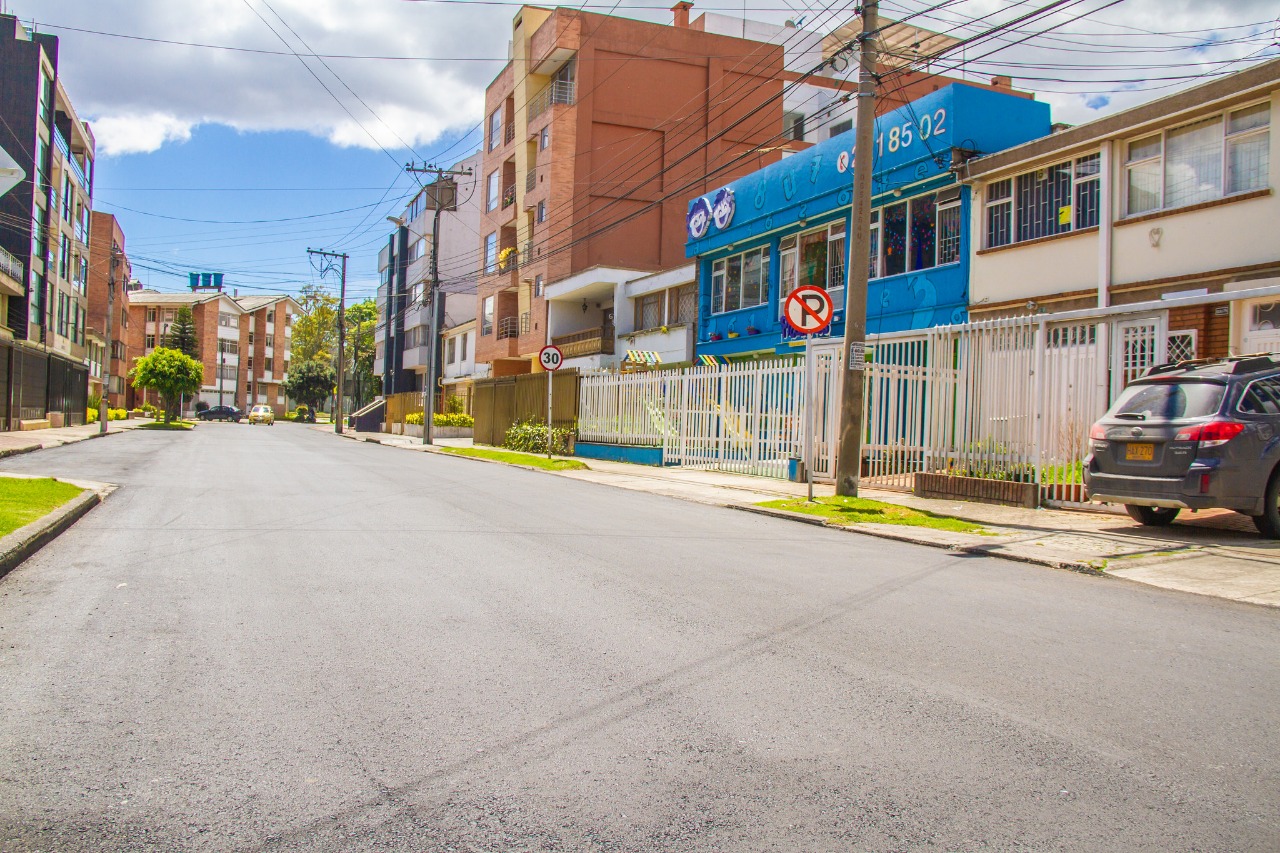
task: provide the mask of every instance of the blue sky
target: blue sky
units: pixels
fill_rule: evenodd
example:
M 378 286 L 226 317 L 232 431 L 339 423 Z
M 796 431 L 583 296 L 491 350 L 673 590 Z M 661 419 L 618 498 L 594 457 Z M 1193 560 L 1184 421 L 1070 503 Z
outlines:
M 453 164 L 478 145 L 484 86 L 503 68 L 515 3 L 490 0 L 7 0 L 8 11 L 62 38 L 62 80 L 82 118 L 91 122 L 99 144 L 95 205 L 120 217 L 137 278 L 156 289 L 181 290 L 187 271 L 221 271 L 240 292 L 293 291 L 318 277 L 305 252 L 308 246 L 348 252 L 350 298 L 370 296 L 376 283 L 376 256 L 415 181 L 402 168 L 410 160 Z M 1055 120 L 1077 123 L 1169 93 L 1211 75 L 1246 67 L 1232 61 L 1275 54 L 1277 28 L 1274 0 L 1081 0 L 1053 32 L 1012 45 L 969 70 L 978 76 L 1005 74 L 1053 105 Z M 803 17 L 807 26 L 827 30 L 853 13 L 853 2 L 805 6 L 796 0 L 704 0 L 693 10 L 742 14 L 773 22 Z M 943 9 L 916 22 L 939 31 L 964 36 L 1033 6 L 1000 0 L 953 0 Z M 620 0 L 587 7 L 668 24 L 667 0 Z M 935 4 L 934 0 L 881 0 L 881 15 L 899 18 Z M 329 56 L 302 61 L 293 52 Z M 1069 16 L 1101 10 L 1075 22 Z

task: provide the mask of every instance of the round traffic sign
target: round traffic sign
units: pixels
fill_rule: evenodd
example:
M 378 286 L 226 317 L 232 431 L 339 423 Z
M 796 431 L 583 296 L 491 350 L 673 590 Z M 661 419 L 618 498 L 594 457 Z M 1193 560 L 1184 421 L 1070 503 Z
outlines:
M 803 286 L 792 292 L 784 302 L 784 318 L 790 327 L 798 334 L 816 334 L 824 330 L 832 321 L 835 306 L 826 290 L 813 286 Z
M 553 345 L 547 345 L 540 350 L 539 357 L 540 364 L 544 370 L 551 371 L 558 370 L 563 364 L 563 356 L 561 350 L 557 347 Z

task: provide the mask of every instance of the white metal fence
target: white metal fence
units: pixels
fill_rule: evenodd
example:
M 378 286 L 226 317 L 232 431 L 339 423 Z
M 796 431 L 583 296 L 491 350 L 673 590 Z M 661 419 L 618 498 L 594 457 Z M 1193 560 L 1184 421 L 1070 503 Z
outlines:
M 911 489 L 915 473 L 926 472 L 1040 483 L 1045 500 L 1067 506 L 1084 500 L 1082 464 L 1088 452 L 1089 429 L 1121 388 L 1170 353 L 1165 311 L 1136 307 L 995 320 L 870 337 L 873 359 L 861 376 L 866 383 L 863 482 L 880 488 Z M 805 461 L 819 480 L 833 477 L 839 423 L 840 381 L 857 374 L 845 371 L 839 341 L 815 344 L 807 359 L 782 359 L 636 374 L 589 374 L 581 380 L 579 440 L 664 447 L 664 462 L 786 478 L 792 459 L 805 458 L 805 392 L 812 389 L 813 445 Z M 1218 295 L 1219 302 L 1251 294 Z M 1199 304 L 1213 297 L 1194 297 L 1187 304 Z

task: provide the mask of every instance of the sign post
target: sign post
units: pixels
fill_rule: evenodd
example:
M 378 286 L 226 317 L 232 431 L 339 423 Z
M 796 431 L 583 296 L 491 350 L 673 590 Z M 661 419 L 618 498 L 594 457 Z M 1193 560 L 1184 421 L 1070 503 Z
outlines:
M 814 448 L 814 404 L 816 372 L 811 353 L 811 341 L 813 336 L 827 329 L 833 319 L 834 305 L 826 290 L 812 286 L 804 286 L 793 291 L 784 302 L 784 319 L 795 332 L 805 336 L 805 368 L 804 445 L 803 451 L 809 502 L 813 502 L 813 485 L 812 468 Z
M 558 347 L 549 344 L 541 349 L 539 355 L 539 361 L 547 376 L 547 452 L 548 460 L 552 459 L 553 437 L 552 415 L 553 389 L 553 373 L 563 365 L 563 356 Z

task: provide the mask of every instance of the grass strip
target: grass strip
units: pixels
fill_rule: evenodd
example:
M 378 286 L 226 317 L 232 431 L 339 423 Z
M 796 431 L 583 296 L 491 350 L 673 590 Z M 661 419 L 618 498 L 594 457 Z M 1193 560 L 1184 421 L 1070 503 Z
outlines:
M 8 477 L 0 477 L 0 535 L 6 535 L 46 515 L 74 498 L 84 490 L 76 486 L 49 478 L 32 479 Z
M 850 525 L 870 523 L 920 527 L 956 532 L 984 535 L 990 535 L 988 531 L 976 524 L 956 518 L 913 509 L 909 507 L 862 498 L 835 496 L 816 498 L 812 504 L 802 498 L 784 499 L 762 502 L 758 506 L 817 516 L 841 525 Z
M 577 470 L 585 470 L 589 467 L 581 461 L 571 459 L 548 459 L 544 456 L 519 452 L 471 447 L 440 447 L 442 451 L 450 454 L 490 460 L 511 464 L 529 466 L 552 471 Z
M 154 421 L 154 422 L 140 425 L 138 429 L 165 430 L 190 430 L 194 424 L 188 421 L 175 421 L 166 425 L 163 421 Z

